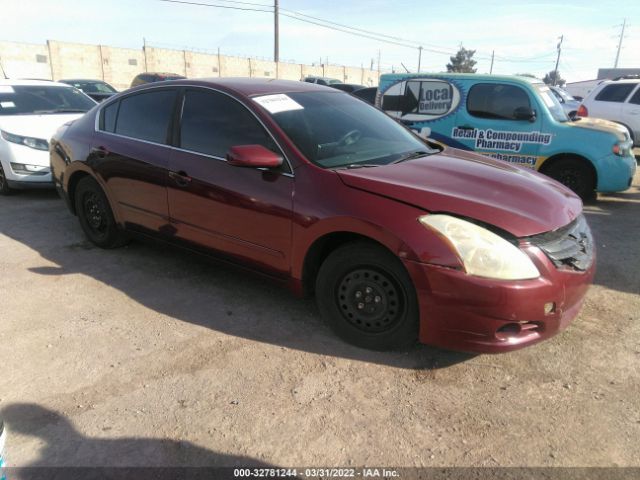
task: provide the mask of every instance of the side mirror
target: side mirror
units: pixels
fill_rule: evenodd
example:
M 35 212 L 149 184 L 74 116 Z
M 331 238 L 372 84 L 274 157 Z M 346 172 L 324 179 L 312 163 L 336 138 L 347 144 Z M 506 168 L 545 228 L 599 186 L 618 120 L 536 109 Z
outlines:
M 238 146 L 232 146 L 227 153 L 227 160 L 230 165 L 242 167 L 265 168 L 275 168 L 280 166 L 283 162 L 283 157 L 275 153 L 261 145 L 240 145 Z
M 513 116 L 517 120 L 527 120 L 531 122 L 536 121 L 536 114 L 535 110 L 534 110 L 529 107 L 519 107 L 514 110 Z

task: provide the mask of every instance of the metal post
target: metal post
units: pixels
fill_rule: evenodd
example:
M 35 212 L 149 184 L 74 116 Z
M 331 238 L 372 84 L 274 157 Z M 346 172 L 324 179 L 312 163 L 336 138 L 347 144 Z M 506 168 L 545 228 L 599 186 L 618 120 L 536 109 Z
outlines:
M 494 63 L 494 53 L 495 53 L 493 49 L 492 51 L 491 63 L 490 68 L 490 74 L 492 74 L 493 67 Z
M 279 7 L 278 0 L 274 0 L 274 62 L 276 62 L 276 68 L 279 61 Z
M 619 57 L 622 46 L 622 42 L 623 40 L 626 23 L 626 18 L 625 18 L 622 25 L 622 29 L 621 31 L 620 38 L 615 59 L 614 68 L 617 68 L 618 66 Z
M 102 80 L 105 81 L 104 62 L 103 56 L 102 45 L 99 45 L 99 56 L 101 67 Z
M 562 34 L 560 38 L 559 36 L 559 42 L 557 46 L 558 53 L 557 58 L 557 59 L 554 71 L 554 76 L 552 85 L 555 86 L 557 81 L 559 60 L 561 52 L 561 47 L 563 40 L 563 36 Z
M 143 36 L 143 47 L 144 63 L 145 73 L 149 72 L 148 71 L 147 60 L 146 43 L 146 40 Z
M 421 46 L 418 47 L 419 52 L 418 67 L 417 72 L 420 73 L 421 69 L 421 59 L 423 47 Z

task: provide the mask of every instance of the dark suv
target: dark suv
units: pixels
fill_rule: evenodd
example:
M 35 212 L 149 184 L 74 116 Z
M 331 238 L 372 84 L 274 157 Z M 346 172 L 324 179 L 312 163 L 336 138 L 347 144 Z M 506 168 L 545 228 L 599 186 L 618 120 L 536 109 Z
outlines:
M 187 77 L 172 73 L 160 73 L 148 72 L 146 73 L 142 73 L 136 76 L 131 83 L 131 87 L 133 87 L 144 84 L 149 83 L 162 81 L 169 80 L 173 80 L 184 79 Z

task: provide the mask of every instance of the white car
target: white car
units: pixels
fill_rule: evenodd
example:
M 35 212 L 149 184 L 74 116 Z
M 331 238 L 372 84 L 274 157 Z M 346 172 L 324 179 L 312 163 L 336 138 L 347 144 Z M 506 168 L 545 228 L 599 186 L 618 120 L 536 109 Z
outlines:
M 65 123 L 78 118 L 95 106 L 96 102 L 78 90 L 66 84 L 48 81 L 24 80 L 0 80 L 0 194 L 7 195 L 15 189 L 53 187 L 49 159 L 49 140 L 59 127 Z
M 630 133 L 635 146 L 640 146 L 640 78 L 605 81 L 601 83 L 589 93 L 578 110 L 578 116 L 602 118 L 616 122 L 626 126 Z

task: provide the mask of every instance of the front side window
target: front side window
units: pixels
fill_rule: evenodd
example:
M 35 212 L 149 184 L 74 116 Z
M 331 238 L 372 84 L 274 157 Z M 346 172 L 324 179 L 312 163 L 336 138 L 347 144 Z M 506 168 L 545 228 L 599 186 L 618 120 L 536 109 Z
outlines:
M 323 168 L 341 168 L 362 165 L 372 166 L 389 164 L 401 160 L 409 155 L 434 153 L 431 148 L 383 112 L 360 100 L 336 90 L 335 92 L 306 92 L 269 95 L 255 97 L 254 101 L 263 106 L 308 160 Z
M 185 95 L 180 131 L 180 148 L 221 158 L 225 158 L 230 147 L 242 145 L 261 145 L 273 151 L 278 151 L 275 143 L 255 117 L 244 106 L 234 99 L 224 94 L 212 91 L 194 90 L 188 90 Z
M 31 86 L 21 85 L 19 86 L 0 86 L 0 116 L 9 115 L 41 115 L 48 114 L 85 113 L 97 104 L 79 91 L 71 87 L 49 86 Z
M 148 91 L 120 99 L 120 105 L 115 124 L 115 133 L 132 138 L 163 144 L 167 143 L 168 128 L 174 108 L 177 91 L 172 89 Z
M 629 101 L 629 103 L 640 105 L 640 87 L 639 87 Z
M 615 102 L 620 103 L 624 101 L 635 87 L 637 85 L 632 83 L 624 83 L 622 84 L 613 84 L 605 86 L 597 95 L 595 98 L 596 101 L 602 101 Z

